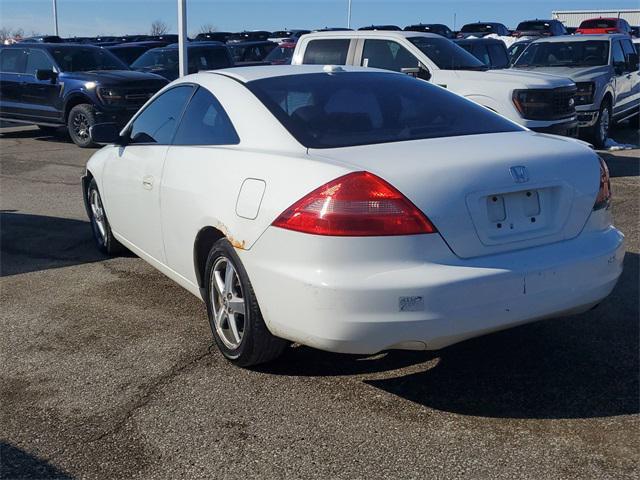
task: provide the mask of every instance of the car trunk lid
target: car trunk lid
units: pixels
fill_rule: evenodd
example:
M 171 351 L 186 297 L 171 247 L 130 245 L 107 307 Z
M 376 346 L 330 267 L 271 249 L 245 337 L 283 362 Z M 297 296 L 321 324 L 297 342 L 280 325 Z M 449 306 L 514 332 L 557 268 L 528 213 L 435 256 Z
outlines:
M 463 258 L 493 254 L 570 239 L 580 233 L 592 210 L 599 186 L 599 164 L 596 154 L 586 147 L 580 149 L 575 141 L 531 132 L 514 132 L 412 141 L 332 149 L 310 150 L 311 154 L 349 163 L 353 168 L 369 171 L 388 181 L 405 195 L 427 215 L 455 254 Z

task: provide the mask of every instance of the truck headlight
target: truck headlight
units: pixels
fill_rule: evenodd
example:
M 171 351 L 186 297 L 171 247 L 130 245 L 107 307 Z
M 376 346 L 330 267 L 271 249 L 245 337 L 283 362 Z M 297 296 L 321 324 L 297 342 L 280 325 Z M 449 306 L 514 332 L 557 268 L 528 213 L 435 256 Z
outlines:
M 108 87 L 98 87 L 97 92 L 98 96 L 103 103 L 107 105 L 117 104 L 122 103 L 124 97 L 123 93 L 119 90 L 114 88 Z
M 550 90 L 539 90 L 529 89 L 527 90 L 515 90 L 513 93 L 513 102 L 517 109 L 524 118 L 531 119 L 539 119 L 543 118 L 551 113 Z
M 576 82 L 577 89 L 576 98 L 575 96 L 576 105 L 587 105 L 592 104 L 594 100 L 595 90 L 595 82 Z

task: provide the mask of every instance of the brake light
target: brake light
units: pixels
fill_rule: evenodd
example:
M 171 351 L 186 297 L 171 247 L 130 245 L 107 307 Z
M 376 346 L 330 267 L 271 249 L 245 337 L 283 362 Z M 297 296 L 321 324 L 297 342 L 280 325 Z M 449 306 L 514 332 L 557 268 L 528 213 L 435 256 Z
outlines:
M 597 210 L 609 207 L 610 203 L 611 195 L 611 188 L 609 172 L 608 168 L 606 164 L 602 158 L 599 158 L 600 164 L 600 180 L 599 191 L 594 205 L 593 210 Z
M 325 184 L 307 195 L 290 207 L 275 220 L 272 225 L 281 228 L 311 234 L 331 236 L 383 236 L 429 234 L 438 231 L 422 212 L 401 193 L 384 180 L 368 172 L 361 171 L 348 174 Z

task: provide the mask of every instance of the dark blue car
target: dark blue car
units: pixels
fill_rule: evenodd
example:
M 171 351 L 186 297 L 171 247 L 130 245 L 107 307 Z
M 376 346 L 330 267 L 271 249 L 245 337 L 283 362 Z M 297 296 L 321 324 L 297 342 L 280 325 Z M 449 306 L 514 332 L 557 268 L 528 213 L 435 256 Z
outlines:
M 89 128 L 97 123 L 109 121 L 124 125 L 139 108 L 157 91 L 168 83 L 164 78 L 152 74 L 133 71 L 106 49 L 92 45 L 35 43 L 20 43 L 10 46 L 0 47 L 0 119 L 20 123 L 35 124 L 44 130 L 53 130 L 65 125 L 72 140 L 81 147 L 93 146 L 89 134 Z

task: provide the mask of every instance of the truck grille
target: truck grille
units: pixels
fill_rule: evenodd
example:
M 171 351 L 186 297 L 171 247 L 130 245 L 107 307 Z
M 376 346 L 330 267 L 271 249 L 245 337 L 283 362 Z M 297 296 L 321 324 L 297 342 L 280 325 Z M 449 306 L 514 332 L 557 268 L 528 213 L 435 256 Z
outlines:
M 157 90 L 151 90 L 148 88 L 132 88 L 130 89 L 126 89 L 124 93 L 125 102 L 127 106 L 141 106 L 150 98 L 154 95 Z
M 563 88 L 558 88 L 553 90 L 552 96 L 553 114 L 558 118 L 570 117 L 575 114 L 575 97 L 577 90 L 575 87 L 565 87 Z
M 575 97 L 577 90 L 575 86 L 571 87 L 564 87 L 553 89 L 536 89 L 518 90 L 514 91 L 513 99 L 515 105 L 524 118 L 532 120 L 540 120 L 544 121 L 557 120 L 571 117 L 575 115 Z

